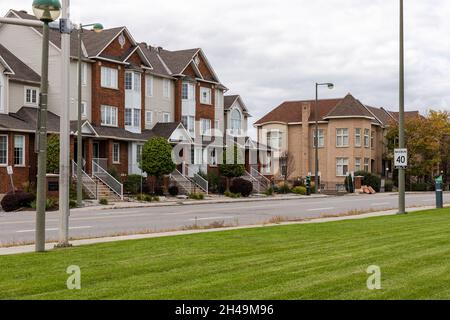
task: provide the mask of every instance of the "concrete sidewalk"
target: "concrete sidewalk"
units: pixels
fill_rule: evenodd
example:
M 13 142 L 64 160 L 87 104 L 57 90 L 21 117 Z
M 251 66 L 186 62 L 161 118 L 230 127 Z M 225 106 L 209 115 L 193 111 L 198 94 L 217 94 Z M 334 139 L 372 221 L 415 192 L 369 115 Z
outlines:
M 156 202 L 119 202 L 104 206 L 91 206 L 77 209 L 73 209 L 70 211 L 81 212 L 96 210 L 105 210 L 124 209 L 135 208 L 158 207 L 164 207 L 188 205 L 200 205 L 219 204 L 234 203 L 257 202 L 269 201 L 294 200 L 304 199 L 325 198 L 330 196 L 324 195 L 318 195 L 304 196 L 289 194 L 291 195 L 286 195 L 266 197 L 260 197 L 238 198 L 234 199 L 223 196 L 218 196 L 213 199 L 197 200 L 169 199 L 171 200 Z
M 75 240 L 70 242 L 74 247 L 88 245 L 121 241 L 156 238 L 183 235 L 217 232 L 233 230 L 237 230 L 285 225 L 295 225 L 332 222 L 337 221 L 354 220 L 393 215 L 397 215 L 397 210 L 391 210 L 387 211 L 383 211 L 351 216 L 346 216 L 323 218 L 314 219 L 295 222 L 288 222 L 276 224 L 255 225 L 249 226 L 236 227 L 201 230 L 197 230 L 177 231 L 160 233 L 144 234 L 111 237 L 107 237 L 91 239 Z M 5 255 L 10 255 L 28 253 L 34 252 L 34 245 L 28 245 L 24 246 L 18 246 L 6 248 L 0 248 L 0 256 Z M 409 213 L 426 210 L 435 209 L 435 207 L 428 206 L 428 207 L 407 208 Z M 46 243 L 46 250 L 58 250 L 53 248 L 57 243 Z M 450 205 L 445 205 L 447 209 Z

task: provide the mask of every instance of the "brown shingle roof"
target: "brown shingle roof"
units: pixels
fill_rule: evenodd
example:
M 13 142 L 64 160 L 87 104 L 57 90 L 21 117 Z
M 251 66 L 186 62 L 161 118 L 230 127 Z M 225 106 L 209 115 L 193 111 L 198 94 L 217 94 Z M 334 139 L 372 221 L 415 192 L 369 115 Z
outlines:
M 373 113 L 374 115 L 380 122 L 383 126 L 387 126 L 394 120 L 388 112 L 382 108 L 378 108 L 369 106 L 365 106 L 369 109 L 369 111 Z
M 153 68 L 153 70 L 149 72 L 158 75 L 167 76 L 171 75 L 169 71 L 164 65 L 162 59 L 156 51 L 156 49 L 148 47 L 145 43 L 141 43 L 140 46 L 144 54 L 149 61 Z
M 335 107 L 325 118 L 340 117 L 366 117 L 373 118 L 373 116 L 361 102 L 356 99 L 349 93 L 345 98 L 340 101 Z
M 97 56 L 107 44 L 113 40 L 125 27 L 115 27 L 117 28 L 104 29 L 101 33 L 97 33 L 91 30 L 84 30 L 83 35 L 83 43 L 85 47 L 89 57 Z
M 406 120 L 414 118 L 419 118 L 421 116 L 419 112 L 420 111 L 406 111 L 405 114 L 405 118 Z M 399 119 L 399 112 L 394 112 L 388 111 L 395 119 L 398 123 Z
M 8 65 L 12 70 L 15 74 L 8 76 L 12 80 L 23 81 L 30 82 L 39 83 L 41 79 L 39 75 L 14 55 L 10 51 L 0 44 L 0 57 L 3 58 Z
M 164 61 L 171 71 L 173 75 L 181 74 L 191 61 L 195 55 L 200 49 L 196 48 L 195 49 L 191 49 L 175 51 L 161 50 L 160 55 Z
M 227 110 L 233 105 L 237 98 L 238 100 L 239 96 L 240 95 L 227 95 L 229 96 L 224 96 L 224 109 Z
M 274 122 L 291 123 L 302 122 L 302 107 L 303 103 L 309 103 L 311 106 L 311 113 L 309 121 L 315 121 L 314 107 L 315 109 L 315 100 L 305 100 L 301 101 L 291 101 L 285 102 L 270 112 L 265 116 L 259 120 L 254 124 L 261 125 L 268 122 Z M 323 120 L 324 118 L 342 99 L 325 99 L 318 101 L 318 120 Z

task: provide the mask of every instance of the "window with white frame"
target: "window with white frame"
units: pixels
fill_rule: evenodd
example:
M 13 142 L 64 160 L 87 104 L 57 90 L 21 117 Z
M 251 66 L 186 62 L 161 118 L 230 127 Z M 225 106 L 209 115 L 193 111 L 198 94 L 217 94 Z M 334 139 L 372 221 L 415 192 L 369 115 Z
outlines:
M 193 136 L 195 135 L 195 118 L 192 116 L 182 116 L 182 122 L 187 131 Z
M 191 83 L 184 82 L 182 85 L 182 100 L 186 100 L 193 101 L 195 100 L 195 86 Z
M 146 124 L 147 126 L 151 126 L 153 123 L 153 112 L 151 111 L 147 111 L 146 114 Z
M 269 146 L 274 149 L 279 150 L 281 149 L 282 145 L 282 132 L 278 130 L 274 130 L 267 133 L 267 141 Z
M 170 113 L 165 112 L 164 114 L 163 112 L 163 123 L 169 123 L 171 120 Z
M 371 133 L 371 148 L 375 148 L 375 143 L 374 141 L 375 137 L 375 133 L 373 130 Z
M 364 170 L 365 172 L 369 172 L 370 167 L 369 166 L 370 160 L 369 158 L 365 158 L 364 161 Z
M 323 148 L 325 145 L 324 129 L 319 129 L 318 131 L 319 133 L 318 137 L 319 145 L 318 143 L 319 148 Z M 316 130 L 314 130 L 313 135 L 313 146 L 316 147 Z
M 120 144 L 118 143 L 114 143 L 113 146 L 113 163 L 117 164 L 120 163 Z
M 201 119 L 201 135 L 209 135 L 211 131 L 211 120 L 209 119 Z
M 87 86 L 87 63 L 82 63 L 81 72 L 81 80 L 82 86 Z
M 38 99 L 39 94 L 39 90 L 36 88 L 29 87 L 25 87 L 25 105 L 32 106 L 37 106 L 39 102 Z
M 171 85 L 170 80 L 166 79 L 164 79 L 163 82 L 163 97 L 167 99 L 171 98 L 170 97 L 170 89 Z
M 200 89 L 200 96 L 201 102 L 202 104 L 206 104 L 211 105 L 211 89 L 202 87 Z
M 0 135 L 0 165 L 4 166 L 8 164 L 8 136 L 6 135 Z
M 118 126 L 118 119 L 117 114 L 118 116 L 118 111 L 117 107 L 108 106 L 102 105 L 101 108 L 101 124 L 104 126 Z
M 136 147 L 136 159 L 138 163 L 140 163 L 142 159 L 142 153 L 143 145 L 141 144 L 137 144 Z
M 146 79 L 146 96 L 151 97 L 153 96 L 154 80 L 153 76 L 147 76 Z
M 349 130 L 346 128 L 340 128 L 336 129 L 336 146 L 339 147 L 348 147 L 349 145 Z
M 87 103 L 86 101 L 82 101 L 81 104 L 81 113 L 82 117 L 87 117 Z
M 237 109 L 233 109 L 231 113 L 231 130 L 233 134 L 240 134 L 240 133 L 242 129 L 242 116 L 241 112 Z
M 17 166 L 24 166 L 25 164 L 25 151 L 24 153 L 25 147 L 25 136 L 20 135 L 16 135 L 15 137 L 14 135 L 14 165 Z
M 126 72 L 125 75 L 125 90 L 131 90 L 136 92 L 140 92 L 141 90 L 141 74 L 137 72 Z
M 365 148 L 369 148 L 370 146 L 370 131 L 369 129 L 365 129 L 364 132 L 364 144 Z
M 140 121 L 141 113 L 141 109 L 126 108 L 125 111 L 125 126 L 140 127 Z
M 361 158 L 356 158 L 355 161 L 355 172 L 361 171 Z
M 361 147 L 362 145 L 362 129 L 360 128 L 356 128 L 355 131 L 355 147 Z
M 340 177 L 341 176 L 347 176 L 349 171 L 349 163 L 348 158 L 337 158 L 336 163 L 336 176 Z
M 118 70 L 113 68 L 103 67 L 101 67 L 101 86 L 105 88 L 118 89 Z

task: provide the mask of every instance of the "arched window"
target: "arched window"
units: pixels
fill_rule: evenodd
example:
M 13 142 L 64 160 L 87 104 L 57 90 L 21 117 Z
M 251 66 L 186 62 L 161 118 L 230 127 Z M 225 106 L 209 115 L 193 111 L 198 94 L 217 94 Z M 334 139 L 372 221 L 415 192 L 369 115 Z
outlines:
M 238 109 L 234 109 L 231 113 L 231 129 L 234 134 L 239 134 L 242 128 L 242 117 L 241 113 Z

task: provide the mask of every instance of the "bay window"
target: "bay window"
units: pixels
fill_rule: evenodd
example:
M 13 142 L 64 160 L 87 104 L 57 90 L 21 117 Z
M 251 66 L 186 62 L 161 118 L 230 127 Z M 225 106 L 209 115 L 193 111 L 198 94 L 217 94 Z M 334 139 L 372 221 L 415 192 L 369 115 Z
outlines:
M 182 116 L 182 123 L 188 132 L 193 136 L 195 135 L 195 118 L 192 116 Z
M 267 141 L 269 146 L 274 149 L 279 150 L 281 149 L 282 145 L 282 132 L 277 130 L 274 130 L 267 133 Z
M 231 128 L 232 134 L 240 134 L 242 129 L 242 116 L 241 112 L 237 109 L 233 109 L 231 113 Z
M 341 177 L 346 176 L 348 175 L 349 167 L 348 158 L 337 158 L 336 163 L 336 176 Z
M 347 128 L 340 128 L 336 130 L 336 146 L 339 147 L 348 147 L 349 145 L 349 132 Z
M 125 126 L 138 127 L 140 127 L 140 123 L 141 111 L 140 109 L 126 108 L 125 111 Z
M 201 119 L 201 134 L 204 135 L 210 135 L 211 131 L 211 120 L 209 119 Z

